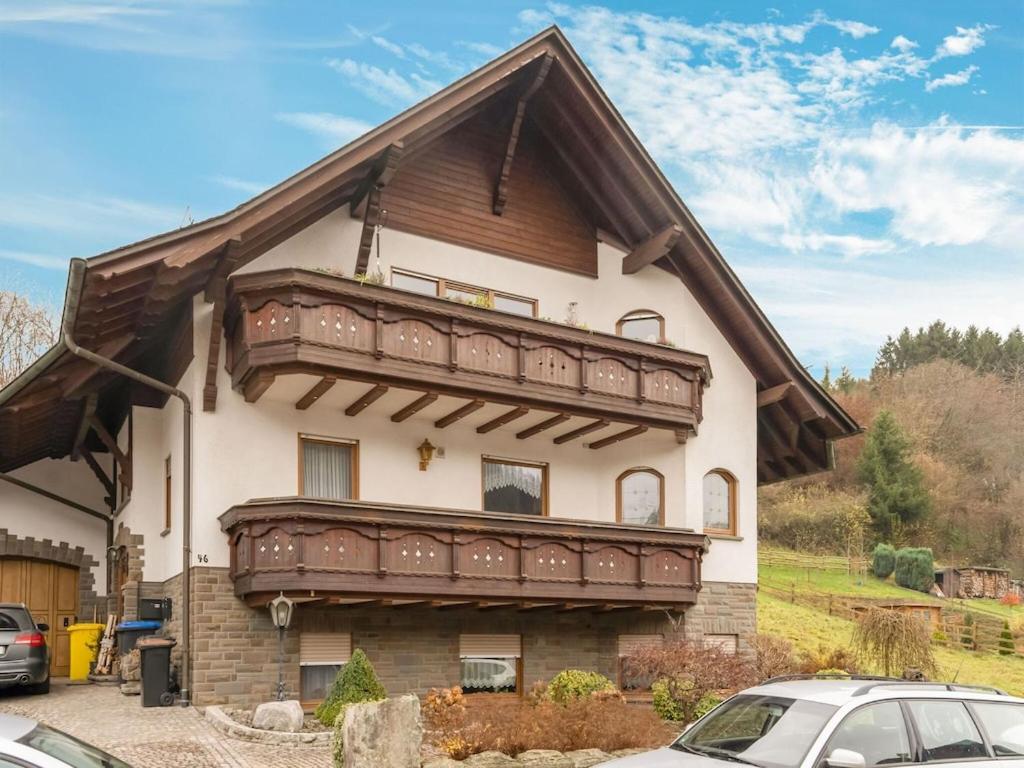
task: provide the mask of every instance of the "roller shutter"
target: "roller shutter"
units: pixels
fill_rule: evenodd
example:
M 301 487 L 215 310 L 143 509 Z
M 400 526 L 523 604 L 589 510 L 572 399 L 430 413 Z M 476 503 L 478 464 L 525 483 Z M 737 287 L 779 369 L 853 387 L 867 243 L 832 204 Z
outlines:
M 460 638 L 460 656 L 466 658 L 519 658 L 522 654 L 521 636 L 516 634 L 462 634 Z
M 351 634 L 346 632 L 322 633 L 315 633 L 302 632 L 300 636 L 300 665 L 343 664 L 348 662 L 351 655 Z

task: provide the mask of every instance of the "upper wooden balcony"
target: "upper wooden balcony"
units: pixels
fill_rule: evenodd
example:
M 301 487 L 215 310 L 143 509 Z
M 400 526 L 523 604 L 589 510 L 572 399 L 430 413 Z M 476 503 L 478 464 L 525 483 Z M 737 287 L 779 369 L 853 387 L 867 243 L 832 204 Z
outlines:
M 228 365 L 234 386 L 253 402 L 281 375 L 302 373 L 353 380 L 514 406 L 523 413 L 532 408 L 635 426 L 636 433 L 650 427 L 673 430 L 682 441 L 701 421 L 702 392 L 710 379 L 709 361 L 704 355 L 493 310 L 307 270 L 282 269 L 233 276 L 229 282 L 225 321 Z
M 701 586 L 701 561 L 708 542 L 704 535 L 687 530 L 352 501 L 329 501 L 294 497 L 256 500 L 232 507 L 219 518 L 231 546 L 230 571 L 237 596 L 259 607 L 281 592 L 297 598 L 335 604 L 360 604 L 372 601 L 393 605 L 415 603 L 525 607 L 680 608 L 695 602 Z

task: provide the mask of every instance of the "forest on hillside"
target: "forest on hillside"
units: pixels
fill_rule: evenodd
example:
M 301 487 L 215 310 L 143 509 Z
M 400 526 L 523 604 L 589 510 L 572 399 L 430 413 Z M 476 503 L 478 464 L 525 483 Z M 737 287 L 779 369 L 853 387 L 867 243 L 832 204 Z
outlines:
M 835 378 L 827 368 L 822 384 L 866 431 L 836 444 L 836 471 L 760 488 L 759 498 L 760 535 L 763 542 L 817 552 L 864 553 L 879 542 L 931 548 L 938 563 L 987 565 L 1012 568 L 1015 577 L 1024 577 L 1024 333 L 1018 328 L 1006 336 L 972 327 L 962 332 L 938 322 L 915 333 L 906 329 L 880 347 L 874 369 L 867 379 L 858 379 L 844 369 Z

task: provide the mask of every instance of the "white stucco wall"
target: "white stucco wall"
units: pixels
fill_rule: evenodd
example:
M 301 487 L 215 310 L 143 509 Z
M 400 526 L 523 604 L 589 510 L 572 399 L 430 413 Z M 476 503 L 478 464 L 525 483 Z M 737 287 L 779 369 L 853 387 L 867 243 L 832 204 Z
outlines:
M 106 524 L 102 521 L 73 508 L 7 482 L 0 482 L 0 528 L 20 538 L 32 537 L 38 540 L 50 539 L 55 545 L 65 541 L 72 547 L 80 546 L 99 564 L 91 568 L 98 595 L 106 592 Z M 44 459 L 13 471 L 11 475 L 96 510 L 105 512 L 108 508 L 103 499 L 104 493 L 99 482 L 84 461 Z M 109 458 L 99 453 L 97 460 L 109 471 Z

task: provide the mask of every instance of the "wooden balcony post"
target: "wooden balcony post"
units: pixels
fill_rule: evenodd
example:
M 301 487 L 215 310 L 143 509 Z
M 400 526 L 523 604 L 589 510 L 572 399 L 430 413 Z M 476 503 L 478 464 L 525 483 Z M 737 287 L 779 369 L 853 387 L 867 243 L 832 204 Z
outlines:
M 388 574 L 387 561 L 387 530 L 382 527 L 378 529 L 378 577 L 383 578 Z
M 457 534 L 453 534 L 451 541 L 451 578 L 453 581 L 460 578 L 460 561 L 461 539 Z
M 384 323 L 382 315 L 381 303 L 377 302 L 374 304 L 375 322 L 375 357 L 381 360 L 384 356 Z
M 581 565 L 580 581 L 581 585 L 585 586 L 589 583 L 588 568 L 588 553 L 590 552 L 589 541 L 583 541 L 581 545 L 581 557 L 580 561 Z
M 296 527 L 294 536 L 296 541 L 296 564 L 297 570 L 301 572 L 305 570 L 305 559 L 304 555 L 305 545 L 305 530 L 304 525 L 300 523 Z

